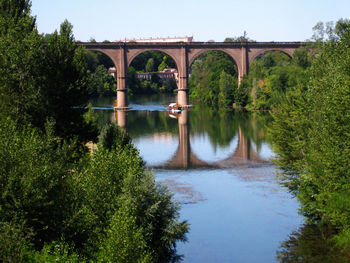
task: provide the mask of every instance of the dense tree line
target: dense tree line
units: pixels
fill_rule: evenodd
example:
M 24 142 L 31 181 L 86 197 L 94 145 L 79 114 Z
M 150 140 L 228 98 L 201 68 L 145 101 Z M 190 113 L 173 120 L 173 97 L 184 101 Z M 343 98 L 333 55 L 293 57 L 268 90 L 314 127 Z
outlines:
M 143 162 L 127 134 L 114 125 L 105 126 L 97 139 L 96 121 L 91 110 L 87 111 L 86 106 L 91 93 L 89 87 L 91 79 L 85 50 L 75 44 L 71 26 L 66 20 L 61 26 L 60 31 L 44 36 L 37 32 L 35 19 L 30 12 L 31 2 L 27 0 L 0 0 L 0 198 L 0 262 L 172 262 L 180 259 L 176 254 L 176 241 L 185 241 L 188 223 L 179 221 L 179 209 L 166 188 L 155 183 L 154 176 L 145 170 Z M 98 141 L 97 150 L 91 155 L 83 145 L 90 140 Z
M 66 21 L 61 25 L 60 32 L 55 32 L 45 37 L 39 34 L 36 29 L 35 20 L 30 14 L 29 1 L 1 1 L 0 34 L 0 51 L 1 55 L 0 78 L 0 118 L 10 117 L 22 126 L 31 124 L 44 131 L 46 120 L 55 121 L 55 133 L 62 138 L 70 138 L 77 135 L 80 141 L 90 140 L 97 132 L 85 122 L 82 116 L 85 111 L 84 106 L 90 95 L 89 91 L 86 87 L 89 81 L 85 59 L 85 53 L 83 49 L 76 46 L 72 33 L 72 26 Z
M 134 68 L 136 72 L 154 72 L 161 71 L 165 68 L 176 68 L 175 62 L 167 55 L 162 52 L 158 51 L 145 51 L 147 52 L 143 52 L 136 57 L 134 59 L 131 63 L 131 67 L 133 67 Z
M 194 101 L 198 101 L 210 106 L 226 106 L 233 102 L 238 85 L 237 78 L 237 71 L 236 66 L 226 53 L 218 51 L 209 51 L 200 55 L 193 63 L 191 67 L 191 75 L 189 81 L 190 98 Z
M 291 57 L 281 52 L 272 51 L 264 53 L 254 61 L 250 67 L 248 75 L 243 78 L 240 87 L 241 93 L 236 99 L 235 103 L 248 109 L 259 110 L 270 110 L 278 107 L 281 99 L 288 90 L 300 83 L 305 83 L 308 78 L 306 68 L 310 65 L 311 55 L 311 47 L 303 47 L 296 50 L 292 59 Z
M 350 147 L 350 105 L 350 21 L 341 19 L 336 25 L 331 27 L 327 24 L 327 30 L 323 30 L 323 26 L 318 25 L 316 34 L 317 38 L 313 50 L 313 57 L 309 66 L 300 74 L 302 81 L 297 81 L 286 90 L 273 113 L 274 121 L 270 133 L 274 139 L 274 147 L 277 154 L 276 162 L 282 170 L 280 177 L 281 182 L 298 198 L 301 204 L 301 211 L 310 221 L 333 226 L 337 229 L 337 235 L 332 239 L 338 245 L 346 249 L 350 249 L 350 171 L 349 167 Z M 324 39 L 324 31 L 328 31 L 328 37 Z

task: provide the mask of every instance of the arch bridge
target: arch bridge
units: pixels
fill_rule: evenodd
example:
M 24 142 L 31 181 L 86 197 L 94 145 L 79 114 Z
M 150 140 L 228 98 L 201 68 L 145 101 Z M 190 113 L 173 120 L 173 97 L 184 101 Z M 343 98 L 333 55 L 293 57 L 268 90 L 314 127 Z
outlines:
M 242 43 L 238 42 L 165 42 L 158 43 L 152 42 L 147 43 L 143 42 L 111 42 L 107 43 L 91 42 L 79 42 L 76 44 L 85 46 L 87 50 L 98 51 L 110 57 L 114 64 L 117 70 L 117 108 L 122 110 L 128 108 L 126 89 L 126 76 L 127 70 L 134 58 L 145 51 L 155 50 L 163 52 L 173 59 L 177 67 L 179 77 L 177 102 L 184 108 L 189 107 L 188 90 L 188 82 L 190 67 L 194 60 L 201 54 L 207 51 L 215 50 L 225 52 L 235 62 L 238 72 L 239 81 L 249 72 L 249 67 L 255 58 L 268 51 L 280 51 L 292 57 L 295 50 L 301 46 L 305 45 L 305 42 L 246 42 Z

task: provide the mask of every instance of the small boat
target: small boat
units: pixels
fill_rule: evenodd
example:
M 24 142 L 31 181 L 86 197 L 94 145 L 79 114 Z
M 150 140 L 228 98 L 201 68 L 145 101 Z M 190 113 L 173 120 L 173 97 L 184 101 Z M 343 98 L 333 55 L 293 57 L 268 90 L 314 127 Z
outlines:
M 168 111 L 175 113 L 178 113 L 182 111 L 182 110 L 181 106 L 177 103 L 170 103 L 168 107 Z

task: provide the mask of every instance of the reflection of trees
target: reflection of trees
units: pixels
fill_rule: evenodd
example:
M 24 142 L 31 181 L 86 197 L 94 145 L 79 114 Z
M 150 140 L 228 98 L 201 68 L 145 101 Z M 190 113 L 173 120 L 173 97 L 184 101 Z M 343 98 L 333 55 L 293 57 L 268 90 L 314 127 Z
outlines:
M 128 129 L 129 135 L 133 138 L 137 138 L 148 134 L 152 134 L 156 132 L 166 132 L 176 134 L 178 134 L 178 126 L 177 121 L 169 118 L 167 112 L 151 111 L 128 111 L 128 118 L 127 127 L 133 127 L 130 129 Z
M 208 162 L 204 161 L 197 157 L 195 153 L 191 150 L 189 120 L 189 114 L 188 110 L 183 110 L 178 116 L 178 126 L 179 136 L 178 134 L 179 141 L 177 150 L 170 160 L 161 165 L 153 168 L 177 169 L 204 168 L 209 168 L 207 167 L 216 168 L 229 168 L 247 166 L 259 165 L 269 162 L 259 157 L 258 153 L 255 153 L 251 146 L 251 140 L 244 135 L 242 130 L 240 126 L 238 126 L 238 141 L 236 149 L 230 156 L 223 160 L 214 162 Z M 119 124 L 119 118 L 118 121 Z
M 197 104 L 189 113 L 189 124 L 191 131 L 191 136 L 195 135 L 208 135 L 211 143 L 214 148 L 228 146 L 234 138 L 238 136 L 239 128 L 243 133 L 244 137 L 248 140 L 248 143 L 253 142 L 257 148 L 257 152 L 259 152 L 261 145 L 268 139 L 265 132 L 271 120 L 270 114 L 257 112 L 252 113 L 241 111 L 211 109 Z M 167 111 L 129 111 L 125 114 L 127 115 L 126 128 L 132 138 L 137 138 L 143 136 L 152 134 L 156 132 L 163 132 L 170 133 L 175 135 L 179 135 L 179 127 L 176 120 L 169 118 Z M 96 111 L 98 116 L 97 120 L 100 127 L 111 120 L 115 120 L 114 111 L 102 110 Z M 105 101 L 100 98 L 99 104 L 95 102 L 93 106 L 107 107 L 109 105 L 113 106 L 113 98 Z M 143 97 L 141 102 L 148 103 L 148 99 Z
M 296 263 L 300 262 L 315 263 L 341 263 L 350 262 L 350 251 L 342 251 L 336 248 L 330 240 L 335 233 L 335 230 L 328 227 L 319 227 L 315 225 L 305 225 L 298 230 L 294 232 L 290 235 L 288 240 L 284 241 L 277 252 L 277 260 L 282 263 Z
M 190 120 L 191 130 L 191 134 L 203 134 L 207 133 L 214 148 L 218 146 L 227 146 L 238 133 L 239 128 L 240 126 L 245 136 L 256 144 L 258 152 L 262 143 L 267 140 L 265 133 L 266 127 L 269 123 L 271 119 L 270 115 L 267 113 L 252 113 L 240 111 L 228 110 L 221 110 L 211 109 L 206 107 L 196 106 L 190 113 L 191 115 Z

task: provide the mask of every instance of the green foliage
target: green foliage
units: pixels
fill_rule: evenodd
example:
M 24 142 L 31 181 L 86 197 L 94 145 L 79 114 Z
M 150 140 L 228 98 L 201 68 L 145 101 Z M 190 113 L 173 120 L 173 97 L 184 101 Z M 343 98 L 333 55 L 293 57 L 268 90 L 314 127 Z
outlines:
M 102 129 L 99 136 L 99 145 L 104 148 L 110 150 L 117 147 L 118 146 L 124 147 L 129 144 L 131 143 L 131 139 L 125 131 L 119 128 L 118 127 L 115 123 L 111 123 L 106 125 L 102 128 Z
M 81 257 L 76 253 L 71 251 L 71 249 L 69 245 L 63 242 L 51 242 L 53 243 L 49 245 L 45 245 L 41 251 L 28 251 L 28 255 L 25 257 L 24 262 L 48 263 L 62 262 L 67 263 L 72 263 L 85 262 L 85 258 Z
M 233 100 L 235 88 L 237 87 L 237 83 L 236 78 L 235 78 L 229 74 L 224 71 L 222 71 L 220 75 L 219 84 L 218 104 L 224 106 L 229 105 Z
M 303 48 L 305 47 L 296 50 L 292 59 L 280 52 L 267 52 L 255 60 L 252 64 L 248 75 L 243 78 L 240 89 L 242 89 L 240 94 L 237 94 L 237 100 L 245 102 L 247 105 L 240 103 L 240 105 L 245 106 L 250 109 L 267 110 L 279 107 L 279 103 L 283 98 L 287 90 L 291 89 L 295 86 L 307 82 L 306 68 L 310 65 L 308 53 L 310 48 Z
M 156 51 L 147 51 L 140 54 L 133 59 L 130 66 L 131 66 L 138 72 L 152 72 L 157 69 L 159 69 L 159 67 L 163 62 L 171 68 L 176 68 L 176 65 L 173 59 L 164 53 L 160 51 L 154 50 Z M 146 70 L 146 65 L 151 57 L 153 60 L 153 70 L 150 71 Z
M 152 262 L 151 254 L 147 254 L 146 245 L 143 234 L 142 229 L 137 225 L 136 220 L 135 212 L 130 204 L 123 204 L 115 215 L 111 218 L 111 226 L 108 232 L 100 253 L 101 262 L 118 262 L 122 263 L 127 262 Z
M 171 196 L 166 188 L 156 184 L 152 175 L 144 171 L 143 161 L 125 133 L 115 126 L 108 127 L 104 136 L 102 135 L 97 151 L 92 155 L 80 154 L 74 145 L 62 144 L 52 135 L 52 124 L 48 126 L 48 132 L 44 134 L 30 128 L 19 131 L 12 121 L 2 121 L 0 128 L 0 164 L 2 168 L 0 175 L 0 239 L 2 243 L 1 257 L 5 260 L 16 261 L 26 257 L 38 262 L 59 260 L 69 262 L 78 262 L 85 258 L 107 262 L 138 256 L 146 262 L 164 262 L 176 259 L 176 241 L 185 241 L 185 234 L 188 230 L 187 222 L 179 222 L 179 207 L 172 202 Z M 135 248 L 142 252 L 135 255 Z M 80 156 L 79 162 L 76 156 Z M 107 140 L 109 144 L 105 147 Z
M 175 249 L 177 240 L 185 241 L 185 234 L 188 230 L 187 222 L 178 222 L 178 206 L 172 202 L 170 193 L 162 186 L 156 184 L 152 175 L 144 171 L 143 162 L 139 156 L 137 150 L 129 144 L 122 146 L 121 144 L 114 142 L 110 150 L 102 147 L 100 143 L 97 151 L 92 158 L 89 164 L 84 170 L 83 183 L 84 193 L 87 203 L 98 223 L 96 227 L 97 236 L 104 236 L 104 229 L 111 225 L 111 221 L 120 222 L 121 218 L 130 215 L 131 217 L 127 224 L 138 229 L 136 233 L 132 233 L 126 232 L 125 226 L 114 226 L 107 239 L 111 239 L 111 242 L 121 242 L 116 235 L 115 231 L 119 230 L 130 238 L 131 245 L 132 247 L 141 230 L 146 244 L 145 255 L 151 255 L 155 262 L 165 262 L 176 258 Z M 123 209 L 132 206 L 133 210 L 122 211 L 119 215 L 115 213 L 124 205 L 126 205 Z M 122 251 L 128 255 L 130 251 L 127 247 L 121 247 Z M 108 130 L 120 130 L 115 126 L 111 126 Z M 114 131 L 109 134 L 118 134 L 118 131 Z M 107 246 L 103 249 L 112 249 Z
M 89 84 L 92 95 L 92 96 L 96 97 L 101 96 L 111 96 L 116 95 L 116 91 L 117 87 L 116 80 L 112 75 L 110 75 L 104 65 L 99 65 L 94 72 L 90 76 L 90 80 Z
M 335 25 L 334 25 L 333 21 L 325 22 L 327 23 L 319 22 L 312 28 L 314 32 L 312 38 L 315 41 L 321 43 L 325 41 L 339 41 L 343 34 L 347 31 L 349 26 L 350 26 L 350 20 L 341 18 L 337 21 Z
M 98 127 L 98 117 L 94 110 L 93 111 L 92 105 L 90 102 L 87 107 L 87 112 L 85 112 L 83 116 L 84 118 L 85 124 L 86 122 L 89 126 L 94 128 L 95 130 L 95 127 Z
M 89 71 L 94 73 L 98 66 L 102 65 L 107 69 L 112 68 L 110 67 L 115 67 L 112 60 L 106 55 L 100 52 L 86 50 L 86 55 L 88 66 Z
M 158 51 L 147 51 L 138 55 L 132 62 L 128 70 L 127 74 L 127 78 L 128 94 L 140 94 L 165 93 L 169 93 L 174 91 L 177 87 L 175 79 L 161 80 L 156 74 L 152 74 L 151 79 L 141 80 L 137 79 L 136 74 L 138 72 L 143 72 L 152 73 L 156 71 L 161 71 L 167 68 L 176 68 L 175 61 L 167 55 L 162 52 Z
M 40 106 L 40 85 L 42 80 L 41 75 L 41 67 L 43 58 L 42 47 L 42 39 L 37 32 L 35 28 L 35 19 L 29 15 L 30 11 L 29 1 L 12 1 L 2 0 L 0 3 L 0 52 L 1 56 L 0 61 L 0 117 L 4 118 L 10 116 L 15 119 L 20 123 L 34 122 L 37 118 L 35 113 Z
M 171 59 L 167 56 L 164 56 L 162 62 L 158 67 L 158 71 L 163 71 L 164 69 L 169 68 L 168 63 L 169 63 L 170 65 L 171 61 L 168 61 Z
M 218 51 L 209 51 L 200 55 L 194 62 L 191 69 L 191 76 L 189 80 L 190 98 L 196 101 L 200 101 L 210 106 L 216 106 L 222 103 L 226 103 L 221 106 L 225 106 L 232 103 L 232 96 L 237 88 L 237 70 L 235 65 L 226 53 Z M 220 88 L 220 80 L 222 77 L 221 84 Z
M 154 72 L 155 67 L 154 64 L 154 60 L 153 58 L 149 58 L 146 64 L 145 69 L 146 72 Z
M 1 147 L 0 157 L 1 169 L 0 181 L 1 193 L 0 205 L 1 209 L 1 222 L 10 223 L 21 228 L 24 237 L 34 237 L 30 240 L 39 248 L 45 242 L 49 242 L 58 238 L 66 232 L 65 218 L 72 212 L 65 202 L 70 202 L 70 197 L 65 195 L 65 191 L 69 192 L 66 176 L 69 175 L 75 161 L 74 154 L 76 150 L 74 144 L 70 145 L 65 144 L 59 145 L 56 138 L 52 136 L 53 124 L 47 126 L 48 133 L 44 135 L 35 130 L 25 128 L 19 132 L 12 121 L 2 121 L 0 125 Z
M 350 176 L 349 172 L 350 126 L 348 119 L 350 115 L 350 30 L 348 26 L 339 40 L 332 39 L 319 45 L 319 49 L 311 64 L 311 68 L 307 73 L 309 77 L 309 81 L 287 92 L 286 100 L 281 103 L 278 111 L 274 113 L 275 121 L 271 133 L 275 140 L 275 146 L 278 154 L 277 162 L 283 170 L 282 178 L 285 183 L 296 195 L 301 203 L 301 212 L 312 220 L 320 221 L 335 226 L 340 232 L 337 240 L 342 246 L 349 247 L 349 240 L 348 230 L 350 226 L 349 199 Z
M 31 124 L 43 130 L 47 119 L 53 119 L 55 123 L 55 132 L 59 137 L 68 138 L 78 136 L 80 141 L 86 141 L 96 135 L 92 128 L 84 123 L 83 115 L 87 101 L 89 97 L 89 92 L 86 88 L 88 81 L 88 74 L 85 56 L 82 48 L 78 48 L 74 41 L 72 33 L 72 27 L 66 20 L 61 26 L 60 31 L 44 37 L 38 33 L 35 27 L 35 20 L 30 14 L 30 1 L 0 1 L 2 15 L 0 19 L 0 51 L 1 55 L 0 64 L 0 118 L 10 117 L 22 125 Z
M 41 102 L 41 119 L 52 118 L 56 121 L 56 131 L 58 135 L 64 138 L 71 138 L 73 136 L 78 135 L 81 140 L 85 141 L 91 139 L 96 135 L 96 131 L 92 133 L 87 133 L 93 129 L 87 125 L 84 121 L 83 115 L 86 110 L 85 107 L 90 96 L 90 92 L 87 88 L 89 82 L 89 78 L 86 61 L 85 53 L 83 49 L 75 44 L 72 32 L 72 25 L 66 21 L 61 24 L 60 33 L 56 32 L 45 37 L 45 46 L 44 69 L 42 69 L 45 79 Z M 37 123 L 39 127 L 43 125 L 42 123 Z
M 28 240 L 30 237 L 30 233 L 25 233 L 23 223 L 10 222 L 6 222 L 2 220 L 0 222 L 0 262 L 22 262 L 23 260 L 28 254 L 27 247 L 28 249 Z
M 50 262 L 115 261 L 102 251 L 120 253 L 126 259 L 132 259 L 135 248 L 145 251 L 139 255 L 143 262 L 163 262 L 177 259 L 176 250 L 176 241 L 185 241 L 185 234 L 188 230 L 187 222 L 179 222 L 178 206 L 172 202 L 171 196 L 165 188 L 156 184 L 152 175 L 144 171 L 143 162 L 135 148 L 131 145 L 129 137 L 113 126 L 105 129 L 96 153 L 92 155 L 87 154 L 81 143 L 96 136 L 93 126 L 96 120 L 90 105 L 86 114 L 86 103 L 89 97 L 88 85 L 90 80 L 85 51 L 75 44 L 71 25 L 66 21 L 62 24 L 59 32 L 44 36 L 38 34 L 35 28 L 35 20 L 30 14 L 30 1 L 4 1 L 0 0 L 0 90 L 0 254 L 0 260 L 6 262 Z M 114 250 L 114 244 L 123 244 L 120 250 Z M 128 243 L 123 243 L 126 237 Z

